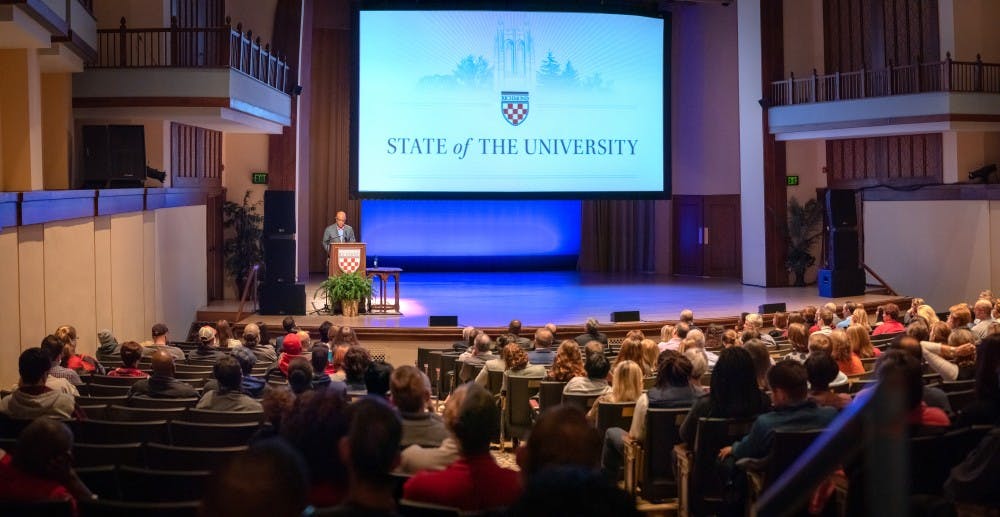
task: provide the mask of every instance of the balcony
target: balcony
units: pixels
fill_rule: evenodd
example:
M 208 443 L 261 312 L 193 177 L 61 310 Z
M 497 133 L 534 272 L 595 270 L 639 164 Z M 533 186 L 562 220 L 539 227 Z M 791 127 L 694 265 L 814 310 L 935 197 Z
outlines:
M 977 57 L 977 61 L 954 61 L 949 54 L 944 61 L 923 63 L 879 69 L 820 75 L 815 73 L 805 78 L 791 78 L 772 83 L 766 99 L 771 133 L 779 140 L 795 140 L 821 138 L 845 138 L 952 131 L 1000 131 L 1000 64 L 984 63 Z
M 97 44 L 96 23 L 92 13 L 92 0 L 0 0 L 0 48 L 38 49 L 39 65 L 42 72 L 82 72 L 84 62 L 95 57 Z
M 74 110 L 79 119 L 158 119 L 169 120 L 227 132 L 276 134 L 291 123 L 291 93 L 296 83 L 294 73 L 284 58 L 237 25 L 207 28 L 179 28 L 174 20 L 169 28 L 127 28 L 124 17 L 118 29 L 98 30 L 97 57 L 86 66 L 85 73 L 73 82 Z

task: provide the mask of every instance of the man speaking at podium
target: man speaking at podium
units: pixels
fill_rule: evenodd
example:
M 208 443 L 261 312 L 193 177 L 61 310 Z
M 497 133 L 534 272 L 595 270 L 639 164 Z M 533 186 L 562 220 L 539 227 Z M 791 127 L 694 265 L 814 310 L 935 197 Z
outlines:
M 345 211 L 338 211 L 336 214 L 336 220 L 335 224 L 329 226 L 325 229 L 323 237 L 323 248 L 329 256 L 330 244 L 335 243 L 356 242 L 356 237 L 353 228 L 345 223 L 347 218 Z

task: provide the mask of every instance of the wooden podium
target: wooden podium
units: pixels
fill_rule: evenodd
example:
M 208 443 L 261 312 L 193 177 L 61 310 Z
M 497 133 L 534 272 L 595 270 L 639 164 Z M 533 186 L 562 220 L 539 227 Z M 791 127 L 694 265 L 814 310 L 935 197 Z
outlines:
M 331 243 L 329 251 L 329 276 L 340 276 L 341 274 L 358 272 L 362 277 L 366 277 L 366 247 L 365 243 Z

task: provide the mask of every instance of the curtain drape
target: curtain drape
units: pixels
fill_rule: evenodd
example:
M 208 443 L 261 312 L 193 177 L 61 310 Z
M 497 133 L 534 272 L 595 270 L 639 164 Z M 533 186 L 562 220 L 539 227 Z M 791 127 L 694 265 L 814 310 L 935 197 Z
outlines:
M 649 272 L 655 270 L 655 200 L 589 200 L 582 203 L 581 228 L 581 247 L 578 264 L 578 270 L 586 272 Z

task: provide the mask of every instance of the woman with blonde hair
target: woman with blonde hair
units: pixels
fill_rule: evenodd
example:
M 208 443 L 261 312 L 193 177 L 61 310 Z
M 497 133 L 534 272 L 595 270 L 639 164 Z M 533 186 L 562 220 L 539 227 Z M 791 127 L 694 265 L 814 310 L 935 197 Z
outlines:
M 546 379 L 552 381 L 567 382 L 574 377 L 584 375 L 583 360 L 576 340 L 563 340 L 556 352 L 551 369 L 548 373 Z
M 852 324 L 846 330 L 848 339 L 850 343 L 852 352 L 860 358 L 869 358 L 881 356 L 881 350 L 874 348 L 871 341 L 869 333 L 860 325 Z
M 592 406 L 587 415 L 587 419 L 592 422 L 596 421 L 599 402 L 619 403 L 626 402 L 636 402 L 643 392 L 643 370 L 641 366 L 633 361 L 623 361 L 613 371 L 612 376 L 614 380 L 611 391 L 599 397 Z
M 642 367 L 643 371 L 655 371 L 657 358 L 658 358 L 660 351 L 657 343 L 651 339 L 645 339 L 640 342 L 643 356 L 643 360 Z
M 860 306 L 854 310 L 851 316 L 851 325 L 859 325 L 864 328 L 866 332 L 871 332 L 871 326 L 869 322 L 868 314 L 864 308 Z
M 234 348 L 242 344 L 239 340 L 235 339 L 232 328 L 229 322 L 225 319 L 221 319 L 216 322 L 217 337 L 220 347 L 224 349 Z
M 864 367 L 860 359 L 852 350 L 851 344 L 845 331 L 841 329 L 837 329 L 830 334 L 831 348 L 831 356 L 837 363 L 839 370 L 848 376 L 858 375 L 865 373 Z
M 78 336 L 75 327 L 68 325 L 64 325 L 57 328 L 54 334 L 63 344 L 63 354 L 60 365 L 64 367 L 78 372 L 95 373 L 104 373 L 104 368 L 97 359 L 83 354 L 76 354 L 76 347 L 78 340 Z
M 917 307 L 916 313 L 927 321 L 928 325 L 932 325 L 937 322 L 940 321 L 935 311 L 931 306 L 924 304 Z
M 628 360 L 635 362 L 643 367 L 644 375 L 650 375 L 653 370 L 645 368 L 643 351 L 641 343 L 641 339 L 637 340 L 627 336 L 622 342 L 617 358 L 613 367 L 613 371 L 621 363 Z

